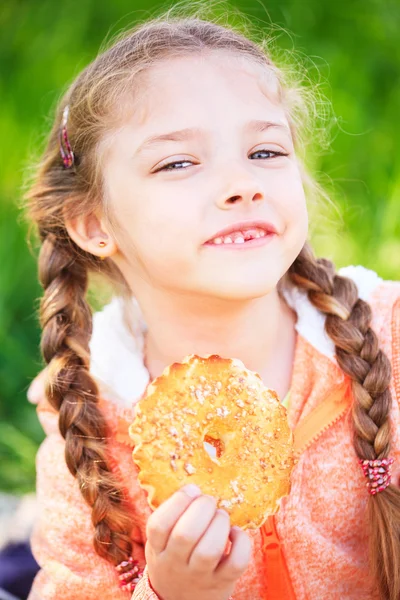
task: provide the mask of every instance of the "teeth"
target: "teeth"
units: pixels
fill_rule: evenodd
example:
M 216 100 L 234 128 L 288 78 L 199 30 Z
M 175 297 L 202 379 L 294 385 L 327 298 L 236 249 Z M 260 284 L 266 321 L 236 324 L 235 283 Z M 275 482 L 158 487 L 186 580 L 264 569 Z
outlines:
M 226 244 L 230 244 L 234 243 L 237 244 L 241 244 L 252 239 L 264 238 L 267 234 L 265 230 L 257 229 L 250 229 L 243 232 L 237 232 L 227 236 L 214 238 L 211 242 L 216 245 Z

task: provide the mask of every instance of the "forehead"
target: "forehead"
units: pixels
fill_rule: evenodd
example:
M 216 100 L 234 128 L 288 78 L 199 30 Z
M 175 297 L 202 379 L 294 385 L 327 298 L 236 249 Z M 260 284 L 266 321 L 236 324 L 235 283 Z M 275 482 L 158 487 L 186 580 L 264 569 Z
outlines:
M 165 59 L 150 68 L 140 76 L 138 84 L 139 91 L 132 116 L 137 126 L 144 126 L 157 121 L 170 124 L 171 119 L 181 121 L 186 119 L 193 120 L 214 117 L 229 118 L 243 111 L 247 112 L 256 111 L 261 119 L 261 112 L 267 118 L 276 118 L 287 123 L 284 110 L 279 100 L 279 88 L 276 76 L 269 66 L 259 64 L 254 60 L 224 51 L 212 51 Z

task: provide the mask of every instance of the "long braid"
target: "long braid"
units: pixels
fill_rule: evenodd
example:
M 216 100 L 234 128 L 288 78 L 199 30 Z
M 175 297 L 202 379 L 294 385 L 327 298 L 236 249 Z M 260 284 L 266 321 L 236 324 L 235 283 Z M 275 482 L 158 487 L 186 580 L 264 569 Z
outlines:
M 116 565 L 130 555 L 132 549 L 129 534 L 132 524 L 129 519 L 122 490 L 106 459 L 107 428 L 104 418 L 98 407 L 98 387 L 89 372 L 89 342 L 92 330 L 92 311 L 85 299 L 88 281 L 87 268 L 77 253 L 73 253 L 58 235 L 48 234 L 44 239 L 39 258 L 39 276 L 44 292 L 40 308 L 40 319 L 43 330 L 41 342 L 42 355 L 49 366 L 49 381 L 46 391 L 49 402 L 59 413 L 59 429 L 65 440 L 65 459 L 70 472 L 76 477 L 83 497 L 92 509 L 92 522 L 95 528 L 94 546 L 97 553 Z
M 370 305 L 358 297 L 357 287 L 353 281 L 336 273 L 333 264 L 328 260 L 315 258 L 310 247 L 307 243 L 289 270 L 289 277 L 295 285 L 307 291 L 309 299 L 326 317 L 326 332 L 334 342 L 337 361 L 342 370 L 351 378 L 354 401 L 352 409 L 354 428 L 354 447 L 358 458 L 370 460 L 387 458 L 390 452 L 391 436 L 389 415 L 392 403 L 390 390 L 391 368 L 388 358 L 379 347 L 377 336 L 370 326 L 372 315 Z M 400 600 L 400 489 L 390 484 L 384 491 L 368 498 L 368 513 L 370 525 L 370 552 L 372 572 L 383 600 Z

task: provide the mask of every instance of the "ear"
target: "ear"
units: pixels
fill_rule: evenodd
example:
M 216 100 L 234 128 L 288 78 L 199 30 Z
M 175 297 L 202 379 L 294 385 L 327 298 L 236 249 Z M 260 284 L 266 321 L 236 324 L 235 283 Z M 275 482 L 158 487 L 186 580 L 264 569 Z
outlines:
M 118 248 L 113 237 L 105 225 L 104 220 L 94 213 L 91 214 L 79 216 L 71 220 L 66 220 L 65 225 L 68 233 L 72 240 L 81 248 L 85 251 L 99 257 L 104 258 L 109 257 L 116 253 Z

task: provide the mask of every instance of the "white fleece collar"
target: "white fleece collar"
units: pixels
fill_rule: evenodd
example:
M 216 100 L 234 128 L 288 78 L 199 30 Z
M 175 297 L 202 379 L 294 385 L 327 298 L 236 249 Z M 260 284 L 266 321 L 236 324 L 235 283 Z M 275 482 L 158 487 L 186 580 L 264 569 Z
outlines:
M 91 359 L 90 372 L 99 382 L 104 392 L 122 408 L 131 407 L 142 395 L 149 381 L 149 374 L 144 364 L 143 355 L 143 343 L 146 326 L 141 315 L 137 302 L 133 300 L 137 318 L 134 338 L 123 322 L 122 301 L 119 297 L 114 297 L 111 302 L 93 316 L 93 331 L 90 343 Z M 325 331 L 325 316 L 311 304 L 305 292 L 294 286 L 284 292 L 285 299 L 290 307 L 294 309 L 298 316 L 296 327 L 297 332 L 322 354 L 335 361 L 334 344 Z M 356 283 L 360 298 L 367 301 L 376 287 L 382 280 L 376 273 L 361 266 L 349 266 L 338 270 L 339 274 L 350 278 Z

